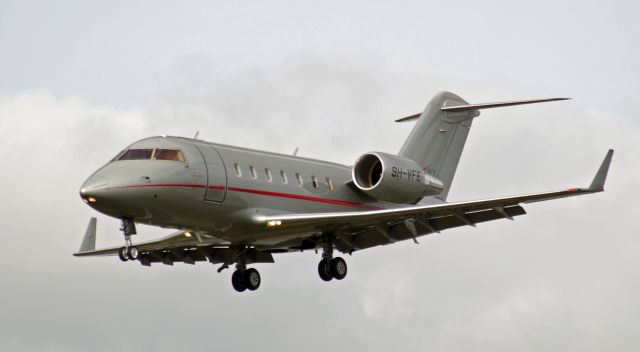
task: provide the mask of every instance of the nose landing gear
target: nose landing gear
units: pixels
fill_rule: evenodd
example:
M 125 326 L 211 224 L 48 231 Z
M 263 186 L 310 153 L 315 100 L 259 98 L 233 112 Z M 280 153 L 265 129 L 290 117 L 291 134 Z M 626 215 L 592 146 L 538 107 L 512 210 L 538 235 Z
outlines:
M 131 236 L 136 234 L 135 223 L 130 219 L 122 219 L 122 224 L 120 230 L 123 231 L 125 239 L 125 246 L 118 251 L 118 255 L 121 261 L 136 260 L 138 259 L 140 254 L 138 248 L 132 245 Z

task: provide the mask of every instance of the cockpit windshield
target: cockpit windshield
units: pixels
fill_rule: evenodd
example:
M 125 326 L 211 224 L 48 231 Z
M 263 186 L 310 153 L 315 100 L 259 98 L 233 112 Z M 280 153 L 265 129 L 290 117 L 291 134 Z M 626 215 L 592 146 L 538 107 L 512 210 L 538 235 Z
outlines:
M 129 149 L 117 159 L 120 160 L 146 160 L 151 159 L 152 153 L 153 153 L 153 149 Z
M 165 160 L 185 162 L 184 154 L 179 150 L 167 149 L 129 149 L 119 154 L 119 156 L 114 159 L 118 161 L 125 160 Z
M 181 151 L 177 150 L 163 149 L 156 149 L 154 154 L 153 155 L 153 159 L 156 160 L 169 160 L 185 162 L 185 159 Z

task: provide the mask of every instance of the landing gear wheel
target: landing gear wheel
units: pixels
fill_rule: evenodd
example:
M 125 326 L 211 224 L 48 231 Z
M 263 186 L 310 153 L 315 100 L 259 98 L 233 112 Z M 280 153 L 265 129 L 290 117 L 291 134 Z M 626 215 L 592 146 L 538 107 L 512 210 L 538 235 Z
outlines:
M 338 280 L 341 280 L 345 278 L 347 274 L 347 265 L 345 261 L 340 257 L 335 257 L 330 261 L 329 270 L 332 277 Z
M 127 255 L 130 260 L 137 260 L 139 257 L 139 251 L 136 246 L 132 246 L 128 248 Z
M 319 262 L 318 267 L 318 271 L 320 278 L 324 281 L 329 281 L 333 278 L 330 272 L 330 261 L 328 260 L 324 259 Z
M 260 275 L 258 271 L 253 268 L 249 268 L 251 269 L 247 269 L 244 273 L 244 285 L 245 283 L 247 289 L 251 291 L 254 291 L 258 289 L 260 285 L 261 281 Z
M 128 252 L 126 247 L 122 247 L 118 252 L 119 259 L 124 262 L 128 261 L 129 259 Z
M 232 275 L 232 285 L 234 289 L 238 292 L 242 292 L 246 290 L 247 288 L 244 281 L 244 276 L 242 272 L 238 270 L 236 270 Z

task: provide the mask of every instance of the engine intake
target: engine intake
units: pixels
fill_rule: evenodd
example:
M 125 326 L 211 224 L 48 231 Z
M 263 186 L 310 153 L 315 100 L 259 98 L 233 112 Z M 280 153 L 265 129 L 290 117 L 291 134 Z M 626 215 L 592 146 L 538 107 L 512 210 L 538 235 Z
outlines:
M 378 200 L 396 203 L 414 203 L 426 196 L 439 194 L 443 188 L 442 182 L 438 179 L 425 173 L 417 163 L 411 160 L 397 156 L 379 152 L 370 152 L 360 157 L 354 165 L 352 172 L 352 179 L 357 188 L 366 194 Z

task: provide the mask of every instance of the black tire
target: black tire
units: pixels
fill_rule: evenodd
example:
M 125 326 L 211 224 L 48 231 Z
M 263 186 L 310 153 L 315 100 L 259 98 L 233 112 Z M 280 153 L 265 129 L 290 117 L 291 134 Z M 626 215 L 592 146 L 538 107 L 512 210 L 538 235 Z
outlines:
M 261 283 L 261 278 L 259 273 L 256 269 L 252 268 L 248 269 L 244 272 L 244 283 L 247 289 L 251 291 L 254 291 L 258 289 Z
M 330 272 L 332 277 L 338 280 L 341 280 L 345 278 L 347 274 L 347 265 L 345 261 L 340 257 L 336 257 L 331 260 L 330 265 Z
M 122 247 L 118 252 L 118 256 L 121 261 L 125 262 L 129 260 L 128 253 L 127 254 L 127 249 L 124 247 Z
M 232 285 L 234 289 L 238 292 L 242 292 L 246 290 L 246 286 L 244 282 L 244 278 L 241 272 L 237 270 L 232 274 Z
M 318 267 L 318 271 L 320 278 L 324 281 L 331 281 L 333 277 L 332 276 L 330 272 L 330 263 L 328 260 L 324 259 L 319 262 Z
M 136 260 L 139 258 L 140 254 L 140 253 L 136 246 L 132 246 L 128 248 L 127 255 L 130 260 Z

